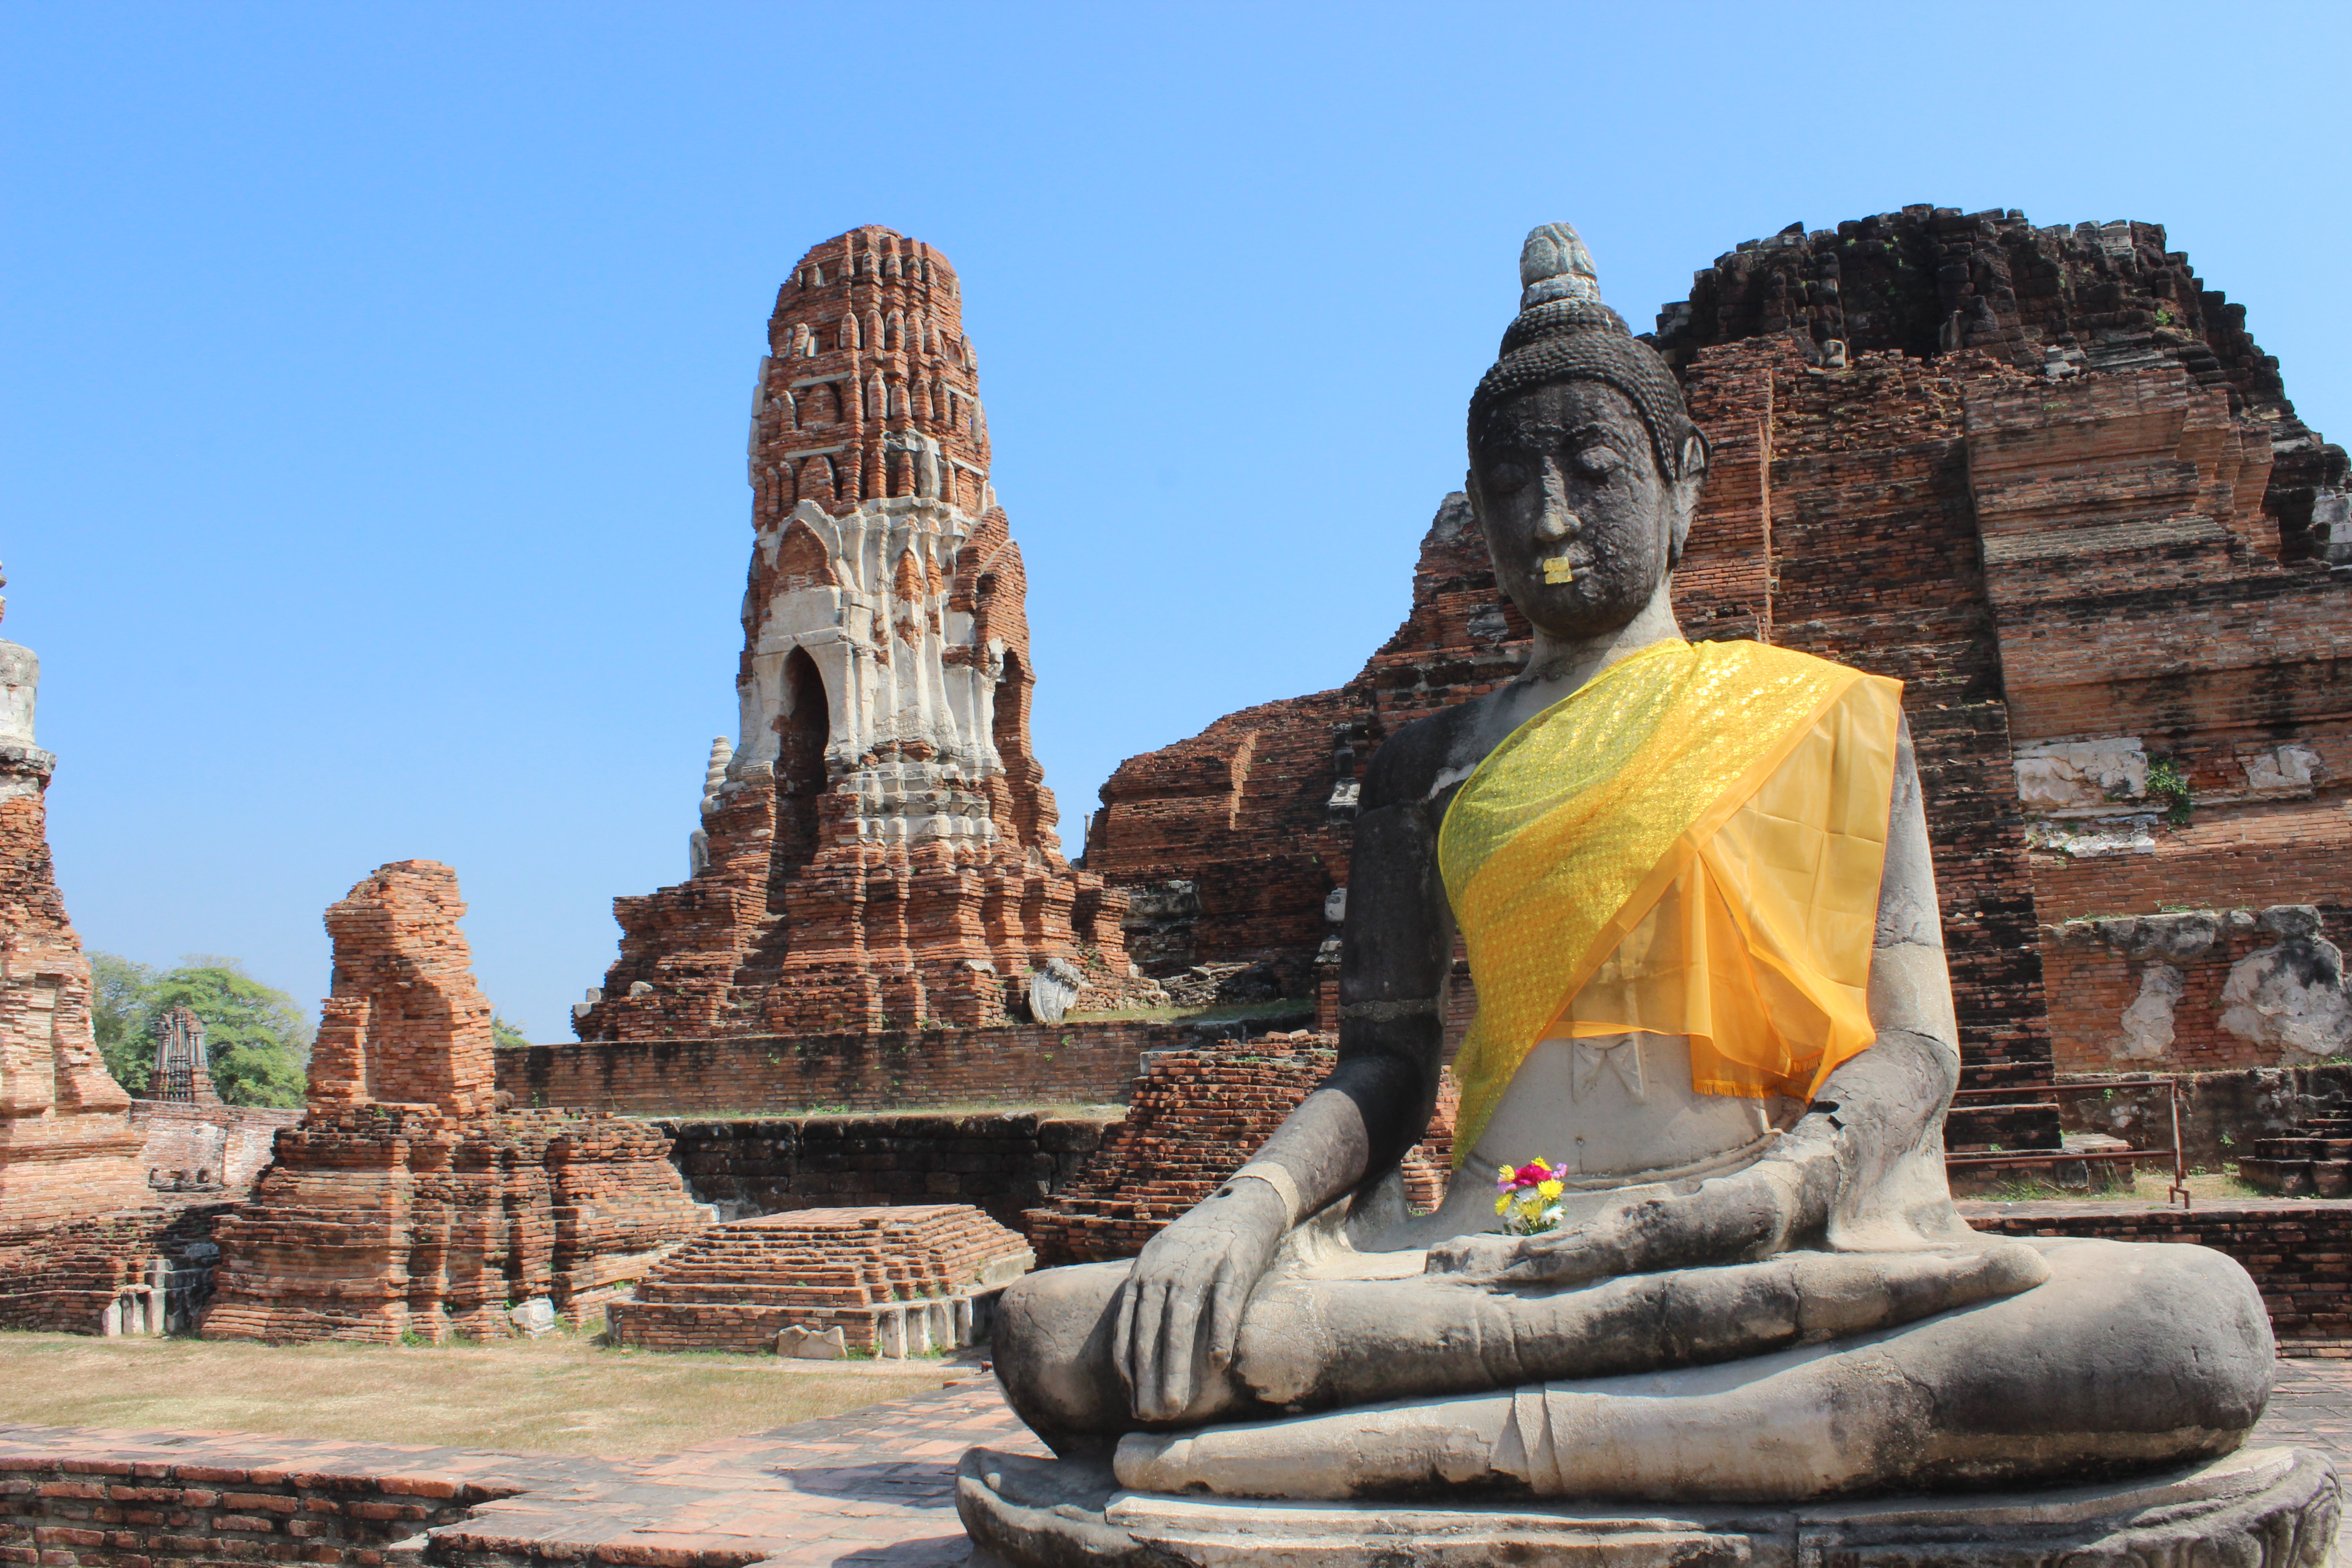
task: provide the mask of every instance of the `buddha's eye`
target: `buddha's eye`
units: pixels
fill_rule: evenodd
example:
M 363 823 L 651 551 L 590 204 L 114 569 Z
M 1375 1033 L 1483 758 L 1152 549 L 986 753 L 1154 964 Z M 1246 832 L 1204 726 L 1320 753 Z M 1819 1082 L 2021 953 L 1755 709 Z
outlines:
M 1573 457 L 1572 465 L 1578 476 L 1591 482 L 1603 482 L 1623 468 L 1623 457 L 1613 447 L 1603 444 L 1580 449 Z
M 1514 491 L 1525 486 L 1532 476 L 1533 465 L 1523 454 L 1514 452 L 1490 457 L 1486 466 L 1485 479 L 1489 487 L 1497 491 L 1507 493 Z

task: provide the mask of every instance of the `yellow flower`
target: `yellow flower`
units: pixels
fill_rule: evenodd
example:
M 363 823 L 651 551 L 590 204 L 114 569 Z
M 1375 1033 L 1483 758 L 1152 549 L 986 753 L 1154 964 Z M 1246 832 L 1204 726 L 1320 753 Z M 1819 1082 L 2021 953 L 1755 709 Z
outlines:
M 1564 1194 L 1564 1183 L 1556 1179 L 1542 1181 L 1537 1187 L 1537 1191 L 1544 1200 L 1556 1200 Z
M 1505 1194 L 1496 1200 L 1495 1213 L 1499 1216 L 1507 1215 L 1513 1205 L 1514 1194 Z

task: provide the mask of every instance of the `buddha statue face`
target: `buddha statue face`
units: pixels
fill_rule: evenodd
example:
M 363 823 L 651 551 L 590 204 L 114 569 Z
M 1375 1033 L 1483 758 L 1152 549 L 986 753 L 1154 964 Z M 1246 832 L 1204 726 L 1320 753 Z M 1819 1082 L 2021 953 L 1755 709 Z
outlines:
M 1468 493 L 1486 534 L 1499 583 L 1531 623 L 1563 641 L 1605 635 L 1628 624 L 1647 605 L 1679 557 L 1700 486 L 1698 453 L 1685 466 L 1692 477 L 1670 480 L 1660 473 L 1650 432 L 1631 400 L 1605 383 L 1581 379 L 1547 383 L 1498 404 L 1480 421 L 1472 444 Z

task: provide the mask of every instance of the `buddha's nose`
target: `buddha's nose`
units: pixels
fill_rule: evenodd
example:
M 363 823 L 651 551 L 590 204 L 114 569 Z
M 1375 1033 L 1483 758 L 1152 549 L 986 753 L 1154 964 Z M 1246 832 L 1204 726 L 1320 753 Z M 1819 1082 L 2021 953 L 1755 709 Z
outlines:
M 1542 510 L 1537 521 L 1535 531 L 1538 538 L 1548 542 L 1565 539 L 1580 528 L 1580 521 L 1575 513 L 1556 505 L 1547 505 Z

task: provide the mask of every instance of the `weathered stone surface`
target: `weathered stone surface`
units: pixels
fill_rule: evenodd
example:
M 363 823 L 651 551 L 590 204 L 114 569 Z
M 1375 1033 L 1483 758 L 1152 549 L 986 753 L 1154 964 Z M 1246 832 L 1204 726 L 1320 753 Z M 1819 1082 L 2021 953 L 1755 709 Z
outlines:
M 1315 1568 L 1477 1568 L 1501 1561 L 1543 1568 L 1668 1568 L 1698 1563 L 1792 1568 L 1825 1562 L 1864 1562 L 1896 1568 L 2051 1568 L 2088 1562 L 2229 1561 L 2257 1568 L 2326 1568 L 2342 1510 L 2337 1479 L 2321 1458 L 2303 1449 L 2246 1450 L 2171 1475 L 2025 1492 L 1891 1499 L 1799 1509 L 1562 1507 L 1506 1498 L 1486 1502 L 1439 1493 L 1421 1502 L 1261 1503 L 1121 1490 L 1107 1466 L 1059 1465 L 975 1448 L 958 1468 L 957 1509 L 975 1543 L 1005 1562 L 1069 1568 L 1162 1568 L 1170 1563 L 1213 1568 L 1242 1562 Z
M 1067 1004 L 1157 1000 L 1157 988 L 1131 972 L 1120 925 L 1125 899 L 1060 856 L 1055 806 L 1030 743 L 1031 668 L 1024 564 L 988 480 L 990 444 L 955 274 L 937 251 L 883 228 L 865 226 L 813 248 L 780 291 L 755 388 L 750 456 L 755 542 L 743 614 L 740 740 L 714 743 L 685 883 L 615 902 L 623 949 L 601 989 L 574 1010 L 583 1040 L 982 1026 L 1024 1012 L 1052 1022 Z

